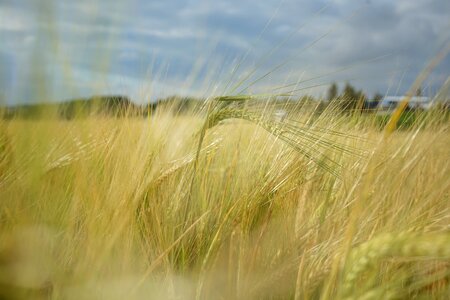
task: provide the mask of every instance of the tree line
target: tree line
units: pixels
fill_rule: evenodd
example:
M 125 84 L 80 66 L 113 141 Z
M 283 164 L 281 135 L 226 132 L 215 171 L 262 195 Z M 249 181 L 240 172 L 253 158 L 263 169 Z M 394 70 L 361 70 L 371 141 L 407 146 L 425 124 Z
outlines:
M 368 109 L 377 107 L 383 98 L 383 95 L 376 93 L 370 100 L 363 90 L 359 90 L 353 87 L 348 81 L 340 93 L 337 83 L 332 83 L 328 90 L 327 95 L 327 99 L 329 102 L 336 101 L 338 107 L 345 111 Z

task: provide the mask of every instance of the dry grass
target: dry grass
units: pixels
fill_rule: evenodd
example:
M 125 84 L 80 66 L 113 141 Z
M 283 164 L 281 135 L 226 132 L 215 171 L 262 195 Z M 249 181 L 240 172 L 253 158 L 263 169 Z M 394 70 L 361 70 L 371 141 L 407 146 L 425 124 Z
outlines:
M 450 176 L 448 123 L 415 130 L 396 132 L 387 138 L 361 117 L 341 116 L 331 112 L 312 120 L 312 114 L 293 114 L 283 121 L 272 118 L 273 108 L 233 104 L 210 107 L 207 119 L 200 115 L 173 116 L 169 113 L 161 113 L 150 119 L 87 119 L 70 121 L 48 120 L 34 121 L 14 120 L 2 123 L 0 171 L 0 295 L 4 298 L 33 299 L 162 299 L 258 299 L 262 298 L 331 299 L 425 298 L 443 299 L 449 295 L 450 224 L 449 199 Z

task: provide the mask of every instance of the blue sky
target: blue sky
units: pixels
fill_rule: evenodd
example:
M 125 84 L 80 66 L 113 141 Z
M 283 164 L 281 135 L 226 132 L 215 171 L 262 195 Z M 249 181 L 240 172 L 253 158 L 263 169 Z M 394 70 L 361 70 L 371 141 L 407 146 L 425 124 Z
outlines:
M 201 96 L 239 92 L 258 93 L 286 91 L 296 87 L 319 86 L 315 88 L 301 90 L 297 94 L 308 93 L 319 96 L 325 92 L 329 83 L 336 80 L 342 87 L 346 80 L 370 93 L 401 94 L 406 91 L 426 64 L 450 38 L 450 0 L 351 1 L 271 0 L 260 1 L 238 0 L 223 1 L 189 0 L 146 1 L 142 0 L 122 1 L 97 0 L 91 1 L 0 0 L 0 100 L 9 104 L 55 101 L 96 94 L 128 94 L 137 102 L 142 103 L 173 94 Z M 450 74 L 450 59 L 448 56 L 431 75 L 424 85 L 426 92 L 433 93 Z M 299 84 L 283 90 L 274 89 L 287 84 Z M 233 89 L 241 80 L 243 84 Z

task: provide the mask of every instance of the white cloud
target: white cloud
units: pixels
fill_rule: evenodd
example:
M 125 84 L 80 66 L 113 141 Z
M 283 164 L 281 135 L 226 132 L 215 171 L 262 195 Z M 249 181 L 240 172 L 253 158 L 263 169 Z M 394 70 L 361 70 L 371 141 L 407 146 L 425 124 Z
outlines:
M 32 23 L 29 17 L 26 13 L 15 8 L 3 5 L 0 5 L 0 31 L 14 31 L 18 32 L 23 31 L 30 29 Z
M 66 0 L 47 2 L 54 5 L 54 20 L 38 18 L 38 7 L 24 0 L 15 0 L 13 5 L 0 3 L 0 35 L 4 60 L 14 60 L 14 65 L 25 66 L 33 52 L 41 53 L 46 64 L 57 65 L 64 62 L 78 74 L 76 84 L 87 90 L 92 82 L 103 82 L 101 87 L 105 89 L 124 83 L 138 90 L 148 68 L 154 68 L 160 72 L 166 71 L 166 77 L 160 80 L 153 92 L 163 94 L 165 90 L 175 93 L 195 92 L 193 87 L 201 88 L 212 85 L 210 78 L 218 81 L 217 85 L 221 85 L 224 76 L 245 53 L 249 52 L 236 77 L 241 79 L 255 64 L 259 67 L 248 83 L 275 68 L 274 72 L 256 84 L 254 90 L 295 82 L 301 77 L 312 77 L 348 67 L 358 62 L 363 62 L 358 66 L 321 78 L 318 82 L 328 82 L 357 78 L 354 84 L 371 92 L 387 89 L 390 72 L 410 66 L 410 71 L 404 77 L 402 89 L 406 89 L 428 59 L 442 42 L 447 39 L 450 31 L 450 2 L 441 0 L 360 1 L 356 0 L 334 1 L 320 14 L 315 14 L 329 1 L 297 0 L 273 0 L 261 1 L 241 0 L 221 1 L 192 0 L 148 1 L 143 0 L 125 1 L 72 1 Z M 105 60 L 113 75 L 100 77 L 95 71 L 98 64 Z M 435 82 L 447 77 L 450 66 L 446 60 L 446 67 L 438 69 L 434 75 Z M 363 63 L 372 58 L 387 54 L 394 54 L 380 61 Z M 316 43 L 316 39 L 331 29 L 330 34 Z M 303 28 L 284 42 L 287 37 L 305 23 Z M 55 53 L 53 43 L 56 36 L 59 52 Z M 348 18 L 357 7 L 361 7 L 352 18 Z M 258 63 L 268 52 L 271 56 Z M 305 46 L 312 43 L 312 47 L 304 51 Z M 286 61 L 283 67 L 276 67 Z M 220 71 L 212 72 L 213 67 Z M 191 82 L 187 77 L 194 77 Z
M 36 36 L 32 34 L 30 34 L 26 35 L 23 39 L 23 45 L 27 47 L 33 46 L 32 45 L 36 40 Z

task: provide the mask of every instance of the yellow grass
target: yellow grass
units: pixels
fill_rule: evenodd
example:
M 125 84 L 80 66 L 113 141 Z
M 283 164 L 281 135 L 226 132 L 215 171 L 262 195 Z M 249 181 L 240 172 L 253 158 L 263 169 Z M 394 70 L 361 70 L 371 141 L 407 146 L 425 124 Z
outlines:
M 14 120 L 1 122 L 0 176 L 0 298 L 37 299 L 375 299 L 423 297 L 433 299 L 444 299 L 449 295 L 450 223 L 450 139 L 448 123 L 417 130 L 394 132 L 388 139 L 376 128 L 336 116 L 318 122 L 326 129 L 346 132 L 343 136 L 332 136 L 335 141 L 364 151 L 364 156 L 340 155 L 338 151 L 328 153 L 340 165 L 338 178 L 315 164 L 274 135 L 253 123 L 243 120 L 228 120 L 207 130 L 196 162 L 198 142 L 204 116 L 192 115 L 176 116 L 169 113 L 161 113 L 152 118 L 95 118 L 69 121 L 55 120 Z M 349 138 L 355 134 L 365 140 Z

